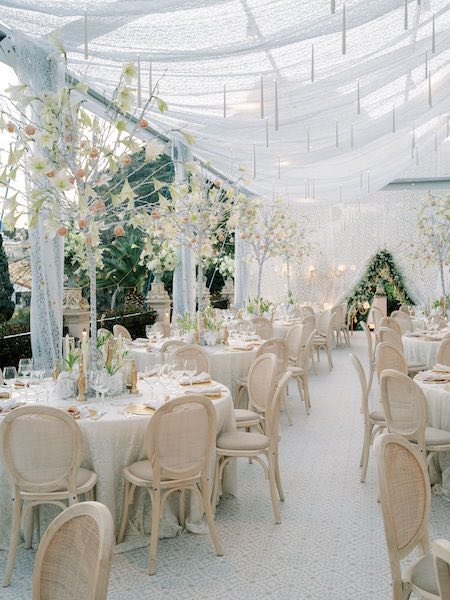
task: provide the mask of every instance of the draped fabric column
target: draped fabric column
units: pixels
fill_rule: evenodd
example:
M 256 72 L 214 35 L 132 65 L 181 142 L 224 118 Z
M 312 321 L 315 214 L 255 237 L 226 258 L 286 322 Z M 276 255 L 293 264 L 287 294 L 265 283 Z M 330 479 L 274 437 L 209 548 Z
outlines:
M 187 311 L 191 313 L 195 312 L 195 263 L 192 249 L 187 247 L 181 239 L 181 243 L 178 249 L 178 260 L 174 271 L 173 280 L 173 312 L 172 321 L 176 315 L 180 315 Z M 185 164 L 187 161 L 192 160 L 191 152 L 184 142 L 178 137 L 174 136 L 172 140 L 172 159 L 174 163 L 175 177 L 175 181 L 178 183 L 186 180 L 187 175 Z
M 63 322 L 62 304 L 63 300 L 64 250 L 63 237 L 57 236 L 50 238 L 44 227 L 43 219 L 39 218 L 36 227 L 28 229 L 31 246 L 30 256 L 32 279 L 31 310 L 31 341 L 33 358 L 42 360 L 47 369 L 51 369 L 56 359 L 60 360 Z M 22 82 L 30 86 L 31 90 L 38 94 L 46 90 L 53 92 L 60 88 L 63 84 L 59 58 L 54 49 L 43 42 L 38 43 L 23 36 L 15 35 L 14 41 L 17 58 L 17 75 Z

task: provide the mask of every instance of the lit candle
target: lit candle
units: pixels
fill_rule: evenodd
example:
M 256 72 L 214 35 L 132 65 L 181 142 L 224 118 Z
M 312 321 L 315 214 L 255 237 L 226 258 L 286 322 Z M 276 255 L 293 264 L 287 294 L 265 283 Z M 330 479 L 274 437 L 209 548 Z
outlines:
M 342 54 L 346 55 L 346 12 L 345 1 L 343 4 L 342 26 Z
M 264 87 L 263 76 L 261 73 L 260 78 L 260 118 L 263 119 L 264 117 Z
M 266 148 L 270 147 L 269 146 L 269 130 L 268 119 L 266 116 L 265 121 L 265 138 Z
M 66 334 L 65 338 L 64 351 L 64 356 L 67 361 L 67 359 L 70 353 L 70 338 L 69 334 Z
M 137 60 L 137 97 L 138 107 L 141 108 L 142 104 L 142 99 L 141 78 L 141 63 L 140 56 L 138 53 Z
M 153 88 L 152 73 L 152 63 L 150 60 L 149 65 L 149 96 L 151 97 L 153 92 Z
M 87 9 L 85 6 L 84 13 L 84 58 L 88 60 L 88 20 Z
M 227 114 L 227 110 L 226 91 L 226 84 L 224 84 L 223 89 L 223 118 L 226 118 Z
M 278 97 L 278 87 L 277 82 L 278 81 L 274 80 L 274 94 L 275 114 L 275 130 L 277 131 L 279 127 L 279 118 Z
M 85 373 L 86 373 L 88 361 L 87 363 L 87 334 L 86 330 L 83 330 L 82 335 L 81 348 L 81 352 L 82 366 Z
M 311 82 L 314 82 L 315 75 L 314 68 L 314 44 L 312 44 L 311 47 Z
M 257 178 L 256 177 L 256 143 L 253 143 L 253 179 Z

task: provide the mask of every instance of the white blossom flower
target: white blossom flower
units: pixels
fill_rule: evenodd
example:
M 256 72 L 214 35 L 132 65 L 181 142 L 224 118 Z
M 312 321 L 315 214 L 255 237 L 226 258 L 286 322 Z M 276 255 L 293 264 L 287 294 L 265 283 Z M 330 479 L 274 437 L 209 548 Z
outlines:
M 156 139 L 152 139 L 146 143 L 145 150 L 145 162 L 152 162 L 156 160 L 163 152 L 164 146 L 161 142 Z

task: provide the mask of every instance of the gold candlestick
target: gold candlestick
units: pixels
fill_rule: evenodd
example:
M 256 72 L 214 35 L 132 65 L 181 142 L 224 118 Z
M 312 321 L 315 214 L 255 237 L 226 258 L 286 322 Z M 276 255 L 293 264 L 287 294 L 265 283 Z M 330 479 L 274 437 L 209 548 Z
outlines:
M 229 337 L 229 333 L 228 328 L 229 327 L 225 326 L 224 331 L 224 340 L 223 340 L 225 345 L 228 344 Z
M 135 395 L 139 393 L 137 386 L 137 374 L 136 361 L 133 359 L 131 362 L 131 385 L 130 394 L 134 394 Z
M 54 363 L 54 366 L 52 372 L 52 377 L 55 382 L 58 379 L 59 375 L 61 372 L 60 363 L 58 359 L 56 359 Z
M 77 401 L 80 402 L 85 402 L 87 398 L 86 391 L 86 380 L 82 362 L 80 365 L 80 369 L 78 378 L 77 382 L 78 388 L 78 394 Z

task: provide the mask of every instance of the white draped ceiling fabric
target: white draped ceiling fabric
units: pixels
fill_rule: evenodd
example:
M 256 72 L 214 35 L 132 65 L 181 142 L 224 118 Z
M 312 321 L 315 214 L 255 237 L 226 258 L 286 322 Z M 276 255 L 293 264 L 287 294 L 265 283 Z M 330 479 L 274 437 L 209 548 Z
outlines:
M 239 167 L 245 167 L 250 189 L 269 198 L 274 190 L 287 191 L 293 199 L 334 203 L 337 199 L 355 200 L 388 184 L 406 169 L 418 147 L 423 154 L 447 137 L 450 93 L 450 5 L 447 0 L 346 0 L 190 0 L 90 0 L 84 17 L 84 4 L 74 0 L 7 1 L 1 3 L 1 18 L 9 27 L 40 37 L 61 29 L 72 67 L 100 91 L 111 91 L 118 79 L 122 62 L 141 60 L 142 94 L 148 93 L 150 70 L 153 84 L 160 78 L 159 93 L 169 103 L 169 111 L 163 119 L 154 114 L 153 121 L 162 128 L 183 128 L 196 136 L 195 153 L 229 176 L 240 176 Z M 86 29 L 88 44 L 88 60 L 84 58 Z
M 437 152 L 449 134 L 450 96 L 450 5 L 448 0 L 292 0 L 90 0 L 84 14 L 84 4 L 74 0 L 0 1 L 0 19 L 8 26 L 38 39 L 60 30 L 68 51 L 70 67 L 98 91 L 110 93 L 118 80 L 123 62 L 140 61 L 143 98 L 155 82 L 170 108 L 166 114 L 150 114 L 151 124 L 163 132 L 178 128 L 196 136 L 192 152 L 230 178 L 245 177 L 245 188 L 270 200 L 275 192 L 288 196 L 291 209 L 307 213 L 316 208 L 314 223 L 325 230 L 325 246 L 339 254 L 339 245 L 330 239 L 345 238 L 334 226 L 333 205 L 359 206 L 353 215 L 383 187 L 416 165 L 429 153 Z M 359 242 L 360 256 L 351 256 L 357 272 L 368 256 Z M 364 241 L 366 230 L 360 227 L 352 229 Z M 413 218 L 405 237 L 413 235 Z

